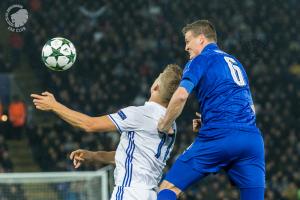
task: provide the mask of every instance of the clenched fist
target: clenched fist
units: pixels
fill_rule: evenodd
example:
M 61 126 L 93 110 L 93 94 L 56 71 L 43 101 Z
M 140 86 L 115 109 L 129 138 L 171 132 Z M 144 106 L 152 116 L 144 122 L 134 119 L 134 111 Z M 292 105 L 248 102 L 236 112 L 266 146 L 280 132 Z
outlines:
M 81 149 L 77 149 L 79 150 L 73 151 L 70 155 L 70 159 L 73 160 L 73 164 L 75 168 L 77 168 L 81 166 L 83 162 L 89 162 L 93 161 L 95 152 L 90 151 Z
M 194 119 L 193 120 L 193 132 L 199 132 L 199 128 L 201 127 L 202 120 L 201 122 L 201 114 L 197 112 L 196 111 L 196 116 L 200 118 Z

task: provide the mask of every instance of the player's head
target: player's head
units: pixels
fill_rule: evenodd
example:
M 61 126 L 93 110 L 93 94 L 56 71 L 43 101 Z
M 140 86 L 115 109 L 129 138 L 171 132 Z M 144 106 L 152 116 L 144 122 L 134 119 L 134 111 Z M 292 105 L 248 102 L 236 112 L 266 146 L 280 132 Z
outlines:
M 159 77 L 156 79 L 151 88 L 151 95 L 157 95 L 161 102 L 165 104 L 168 104 L 173 94 L 178 87 L 181 79 L 182 77 L 182 70 L 178 65 L 174 64 L 168 64 L 162 73 L 160 73 Z
M 188 24 L 182 29 L 182 33 L 184 34 L 186 46 L 185 44 L 185 50 L 189 52 L 190 59 L 192 59 L 201 53 L 201 52 L 206 45 L 210 43 L 216 43 L 217 41 L 217 35 L 215 29 L 213 25 L 210 21 L 206 20 L 198 20 L 190 24 Z

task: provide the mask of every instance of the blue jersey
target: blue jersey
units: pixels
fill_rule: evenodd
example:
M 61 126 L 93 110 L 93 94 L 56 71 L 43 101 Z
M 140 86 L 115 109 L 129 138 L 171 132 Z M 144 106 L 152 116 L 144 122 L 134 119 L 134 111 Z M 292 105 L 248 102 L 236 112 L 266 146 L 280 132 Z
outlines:
M 180 86 L 184 87 L 189 93 L 194 90 L 200 106 L 200 112 L 202 115 L 202 126 L 198 135 L 192 145 L 189 146 L 184 153 L 180 155 L 164 179 L 173 184 L 182 191 L 186 189 L 195 182 L 202 179 L 210 173 L 216 173 L 224 169 L 231 181 L 241 189 L 241 199 L 263 199 L 264 195 L 265 177 L 264 145 L 262 137 L 255 124 L 255 114 L 247 77 L 242 65 L 239 61 L 232 56 L 220 50 L 216 44 L 208 44 L 199 55 L 186 64 Z M 250 188 L 254 190 L 246 192 L 242 189 L 248 189 Z
M 234 57 L 220 50 L 216 44 L 213 43 L 206 46 L 198 56 L 188 62 L 185 67 L 182 80 L 180 86 L 185 88 L 189 92 L 194 90 L 200 106 L 200 112 L 202 116 L 202 126 L 200 130 L 200 133 L 204 134 L 213 129 L 215 130 L 222 129 L 251 130 L 256 129 L 255 119 L 256 121 L 255 113 L 248 80 L 246 73 L 241 63 Z

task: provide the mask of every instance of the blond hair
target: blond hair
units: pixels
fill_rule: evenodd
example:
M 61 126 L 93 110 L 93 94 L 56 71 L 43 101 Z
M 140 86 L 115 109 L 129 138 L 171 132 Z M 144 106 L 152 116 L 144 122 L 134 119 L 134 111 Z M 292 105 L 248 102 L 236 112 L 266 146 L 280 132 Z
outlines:
M 182 77 L 182 70 L 178 65 L 174 64 L 169 64 L 160 75 L 159 78 L 159 93 L 161 100 L 165 103 L 169 103 L 170 100 L 173 94 L 178 87 L 181 79 Z
M 182 33 L 185 35 L 188 31 L 191 31 L 192 32 L 194 36 L 198 36 L 198 35 L 202 34 L 208 39 L 217 42 L 217 36 L 216 31 L 213 25 L 210 21 L 206 20 L 198 20 L 190 24 L 188 24 L 182 29 Z

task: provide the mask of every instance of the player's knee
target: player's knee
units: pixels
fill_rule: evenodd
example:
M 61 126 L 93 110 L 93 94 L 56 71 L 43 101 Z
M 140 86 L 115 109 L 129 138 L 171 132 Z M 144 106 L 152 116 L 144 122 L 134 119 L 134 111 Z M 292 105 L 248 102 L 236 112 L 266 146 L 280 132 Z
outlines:
M 157 200 L 176 200 L 177 198 L 176 193 L 173 191 L 168 189 L 164 189 L 160 191 L 157 196 Z

